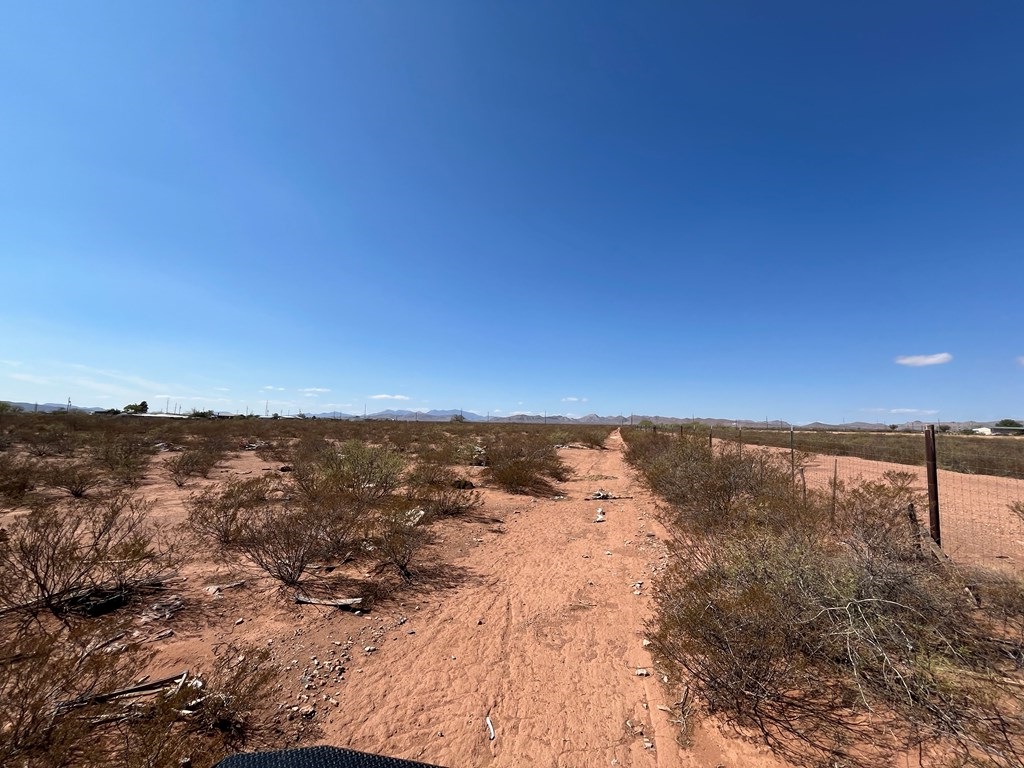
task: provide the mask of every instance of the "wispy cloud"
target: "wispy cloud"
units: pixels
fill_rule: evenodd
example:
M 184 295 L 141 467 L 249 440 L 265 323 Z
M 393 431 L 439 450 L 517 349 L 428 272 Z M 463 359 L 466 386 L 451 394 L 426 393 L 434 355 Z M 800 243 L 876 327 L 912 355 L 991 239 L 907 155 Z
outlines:
M 43 385 L 48 385 L 53 383 L 51 379 L 29 374 L 17 373 L 9 374 L 9 378 L 22 382 Z
M 315 395 L 319 393 L 327 393 L 331 391 L 330 389 L 318 387 L 311 387 L 307 388 L 301 388 L 297 391 L 308 394 Z
M 1021 356 L 1017 358 L 1017 363 L 1023 367 L 1024 367 L 1024 356 Z
M 217 391 L 227 392 L 232 391 L 228 388 L 224 387 L 215 387 L 214 390 Z
M 321 406 L 328 409 L 352 408 L 353 404 L 349 403 L 326 403 Z
M 270 385 L 266 385 L 261 388 L 262 390 L 271 391 L 285 391 L 285 387 L 278 387 Z
M 389 394 L 376 394 L 374 395 L 370 395 L 368 399 L 383 400 L 402 400 L 404 401 L 412 399 L 408 396 L 399 394 L 395 395 Z
M 878 414 L 903 415 L 933 415 L 940 412 L 936 409 L 908 408 L 889 408 L 875 407 L 860 409 L 864 412 Z
M 944 364 L 949 362 L 954 358 L 951 354 L 943 352 L 943 353 L 928 355 L 914 355 L 897 357 L 895 362 L 900 365 L 916 367 Z
M 106 378 L 127 386 L 136 390 L 166 390 L 169 386 L 137 375 L 109 369 L 98 369 L 80 364 L 69 364 L 70 368 L 92 376 L 98 376 Z M 81 381 L 91 381 L 88 379 L 81 379 Z
M 585 397 L 568 396 L 561 399 L 562 402 L 583 402 L 583 403 L 587 402 L 589 398 Z
M 13 367 L 18 367 L 22 365 L 21 361 L 7 360 L 0 360 L 0 364 Z

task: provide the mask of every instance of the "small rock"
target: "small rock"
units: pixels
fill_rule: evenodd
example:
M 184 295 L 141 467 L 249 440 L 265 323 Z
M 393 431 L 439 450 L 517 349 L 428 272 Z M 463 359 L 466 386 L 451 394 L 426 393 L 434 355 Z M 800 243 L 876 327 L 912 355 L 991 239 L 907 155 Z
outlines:
M 651 674 L 649 670 L 645 668 L 636 668 L 636 676 L 641 677 L 647 677 Z
M 370 654 L 376 652 L 377 648 L 374 646 L 370 645 L 365 647 L 364 650 L 365 653 Z
M 235 625 L 241 625 L 244 621 L 244 619 L 243 618 L 239 618 L 235 621 Z
M 309 705 L 300 709 L 300 714 L 302 718 L 309 719 L 314 717 L 316 710 L 313 705 Z

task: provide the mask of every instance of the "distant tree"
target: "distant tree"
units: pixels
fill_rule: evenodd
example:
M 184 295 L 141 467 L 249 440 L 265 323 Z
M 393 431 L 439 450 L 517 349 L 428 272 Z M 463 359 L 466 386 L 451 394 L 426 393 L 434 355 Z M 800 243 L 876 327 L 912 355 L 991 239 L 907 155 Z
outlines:
M 951 428 L 950 427 L 949 425 L 940 425 L 938 428 L 939 431 L 943 433 L 949 432 Z
M 23 411 L 23 408 L 6 401 L 0 401 L 0 414 L 19 413 Z
M 144 400 L 136 404 L 128 404 L 123 409 L 125 413 L 139 413 L 143 414 L 148 413 L 148 403 Z
M 1019 421 L 1012 419 L 1002 419 L 996 422 L 995 426 L 1000 427 L 1024 428 L 1024 424 Z
M 899 428 L 897 424 L 889 424 L 888 427 L 891 431 L 895 431 Z
M 460 414 L 455 414 L 450 417 L 450 422 L 456 422 L 460 423 L 466 421 L 464 415 Z
M 195 409 L 194 408 L 190 414 L 190 417 L 195 418 L 213 418 L 214 414 L 215 413 L 211 410 L 200 411 Z

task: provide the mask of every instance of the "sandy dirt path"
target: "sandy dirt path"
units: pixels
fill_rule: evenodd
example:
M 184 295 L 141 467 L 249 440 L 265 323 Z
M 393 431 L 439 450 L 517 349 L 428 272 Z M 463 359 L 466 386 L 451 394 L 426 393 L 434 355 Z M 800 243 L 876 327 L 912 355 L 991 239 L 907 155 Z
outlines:
M 679 727 L 671 722 L 672 698 L 643 643 L 643 625 L 651 611 L 650 582 L 664 565 L 663 528 L 654 520 L 655 504 L 623 462 L 621 437 L 615 433 L 605 451 L 565 449 L 561 453 L 576 471 L 576 479 L 558 486 L 565 499 L 530 499 L 487 490 L 483 514 L 466 555 L 453 564 L 462 582 L 455 588 L 431 592 L 387 609 L 386 630 L 375 633 L 374 649 L 343 686 L 340 705 L 322 722 L 324 743 L 450 766 L 721 766 L 777 764 L 761 747 L 723 737 L 713 728 L 698 728 L 688 749 L 678 743 Z M 591 501 L 586 497 L 599 488 L 630 499 Z M 600 506 L 607 522 L 593 522 Z M 491 740 L 486 721 L 488 716 L 495 732 Z M 638 676 L 637 669 L 648 670 L 651 676 Z

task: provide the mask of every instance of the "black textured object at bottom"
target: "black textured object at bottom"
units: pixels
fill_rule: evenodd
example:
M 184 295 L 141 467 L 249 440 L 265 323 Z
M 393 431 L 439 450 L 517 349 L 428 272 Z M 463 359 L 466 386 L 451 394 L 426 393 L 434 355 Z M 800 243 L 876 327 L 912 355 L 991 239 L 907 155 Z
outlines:
M 435 765 L 353 751 L 341 748 L 325 746 L 314 747 L 268 752 L 244 753 L 229 756 L 220 761 L 214 768 L 442 768 Z

